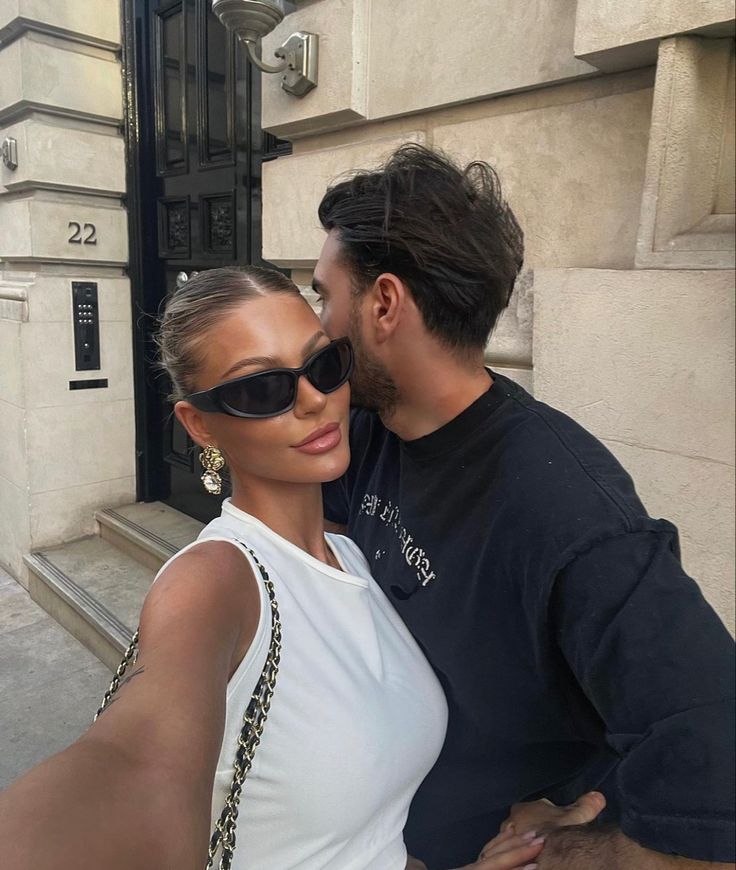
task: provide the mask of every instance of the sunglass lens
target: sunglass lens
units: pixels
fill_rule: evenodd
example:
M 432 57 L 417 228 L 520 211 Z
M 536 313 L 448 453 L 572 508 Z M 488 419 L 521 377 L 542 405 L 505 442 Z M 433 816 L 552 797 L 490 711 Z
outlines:
M 334 343 L 328 346 L 314 357 L 309 367 L 308 377 L 314 386 L 323 393 L 329 393 L 339 388 L 346 380 L 350 372 L 352 357 L 350 347 L 345 343 Z
M 280 413 L 288 408 L 294 400 L 294 389 L 295 379 L 287 373 L 281 372 L 259 374 L 246 380 L 226 385 L 221 389 L 220 396 L 226 405 L 236 411 L 249 414 L 266 416 Z

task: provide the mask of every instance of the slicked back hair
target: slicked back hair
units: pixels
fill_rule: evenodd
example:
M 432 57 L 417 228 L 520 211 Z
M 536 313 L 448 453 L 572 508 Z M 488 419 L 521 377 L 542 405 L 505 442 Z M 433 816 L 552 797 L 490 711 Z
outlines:
M 474 161 L 463 169 L 442 153 L 413 143 L 402 146 L 376 171 L 360 171 L 328 188 L 319 207 L 320 222 L 327 231 L 336 230 L 345 264 L 351 270 L 356 294 L 360 294 L 384 272 L 393 273 L 408 285 L 428 330 L 450 348 L 461 352 L 483 348 L 501 312 L 507 305 L 523 259 L 523 234 L 513 213 L 504 200 L 496 171 L 484 161 Z
M 223 267 L 200 272 L 174 293 L 167 302 L 156 336 L 161 367 L 167 371 L 174 389 L 169 398 L 172 402 L 178 401 L 194 390 L 196 376 L 205 359 L 209 334 L 222 318 L 234 311 L 244 302 L 275 293 L 279 293 L 300 297 L 300 292 L 291 280 L 281 273 L 274 270 L 253 266 L 239 268 Z

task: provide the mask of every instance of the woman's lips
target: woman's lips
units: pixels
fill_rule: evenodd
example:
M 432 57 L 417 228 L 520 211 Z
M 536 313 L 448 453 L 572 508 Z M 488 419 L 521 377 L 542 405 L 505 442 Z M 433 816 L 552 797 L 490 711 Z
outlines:
M 333 423 L 315 430 L 306 439 L 293 447 L 301 452 L 309 454 L 321 454 L 333 449 L 340 444 L 342 437 L 338 423 Z

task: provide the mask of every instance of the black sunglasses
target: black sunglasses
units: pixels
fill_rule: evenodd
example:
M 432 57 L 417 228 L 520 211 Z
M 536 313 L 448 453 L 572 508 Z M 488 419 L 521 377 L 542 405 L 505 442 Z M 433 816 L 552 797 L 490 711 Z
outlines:
M 323 394 L 333 393 L 348 381 L 353 369 L 354 357 L 349 338 L 340 338 L 317 351 L 299 368 L 274 368 L 239 377 L 225 382 L 208 390 L 197 392 L 186 397 L 191 404 L 203 411 L 223 413 L 242 418 L 266 418 L 279 415 L 292 409 L 296 402 L 299 378 L 304 375 L 314 387 Z

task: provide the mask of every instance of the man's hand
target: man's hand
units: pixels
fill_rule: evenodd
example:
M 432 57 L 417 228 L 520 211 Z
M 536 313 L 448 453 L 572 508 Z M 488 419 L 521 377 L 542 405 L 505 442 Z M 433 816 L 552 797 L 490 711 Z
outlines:
M 529 802 L 514 804 L 507 819 L 502 824 L 500 829 L 503 833 L 511 828 L 520 833 L 531 830 L 542 832 L 549 831 L 562 827 L 588 824 L 596 818 L 606 806 L 606 799 L 601 793 L 593 791 L 582 795 L 572 804 L 565 806 L 558 806 L 545 799 Z
M 427 870 L 426 865 L 421 861 L 411 856 L 407 856 L 407 861 L 406 865 L 405 870 Z

